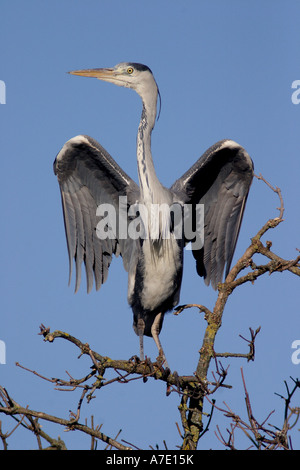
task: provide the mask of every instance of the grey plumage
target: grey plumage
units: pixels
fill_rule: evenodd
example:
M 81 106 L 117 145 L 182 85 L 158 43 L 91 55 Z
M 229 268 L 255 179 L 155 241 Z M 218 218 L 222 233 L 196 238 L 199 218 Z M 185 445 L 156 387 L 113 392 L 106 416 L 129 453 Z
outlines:
M 137 151 L 139 186 L 125 173 L 101 145 L 89 136 L 78 136 L 66 142 L 54 161 L 54 170 L 60 185 L 69 258 L 71 280 L 73 260 L 75 258 L 76 272 L 75 291 L 79 288 L 81 277 L 81 264 L 85 264 L 88 293 L 92 288 L 94 278 L 97 290 L 106 281 L 112 256 L 121 254 L 124 266 L 128 274 L 128 300 L 134 315 L 134 328 L 140 339 L 140 354 L 143 359 L 143 335 L 153 336 L 160 352 L 164 356 L 159 337 L 165 313 L 178 303 L 182 277 L 184 245 L 188 242 L 183 233 L 181 237 L 175 236 L 172 218 L 164 210 L 155 231 L 150 223 L 144 227 L 148 232 L 148 237 L 132 239 L 127 230 L 134 217 L 128 210 L 135 204 L 144 204 L 150 211 L 155 204 L 172 206 L 175 202 L 180 208 L 187 204 L 195 210 L 197 204 L 204 204 L 204 243 L 202 247 L 193 250 L 198 274 L 215 288 L 222 279 L 223 273 L 228 274 L 235 248 L 250 186 L 253 178 L 253 163 L 246 151 L 239 145 L 231 140 L 223 140 L 213 145 L 195 163 L 191 168 L 168 189 L 162 186 L 155 173 L 151 153 L 151 133 L 155 123 L 158 88 L 150 69 L 142 64 L 122 63 L 111 69 L 94 69 L 71 72 L 76 75 L 91 76 L 123 86 L 132 88 L 140 94 L 143 102 L 143 110 L 138 132 Z M 116 222 L 108 220 L 107 225 L 110 234 L 109 238 L 98 237 L 97 226 L 104 218 L 104 214 L 97 212 L 97 207 L 109 204 L 115 209 Z M 126 236 L 121 231 L 122 220 L 127 227 Z M 170 234 L 169 239 L 163 239 L 166 231 Z M 120 207 L 120 197 L 125 205 Z
M 101 204 L 113 204 L 118 212 L 119 196 L 128 196 L 129 203 L 133 203 L 133 199 L 139 191 L 137 184 L 123 171 L 99 143 L 90 137 L 81 135 L 69 140 L 64 146 L 57 156 L 54 163 L 54 171 L 58 178 L 61 192 L 65 226 L 69 257 L 69 282 L 71 281 L 73 258 L 75 258 L 76 268 L 76 274 L 75 293 L 79 289 L 81 278 L 81 266 L 84 261 L 87 278 L 87 293 L 91 291 L 93 284 L 93 277 L 95 277 L 96 289 L 100 289 L 101 285 L 106 281 L 113 253 L 117 256 L 122 252 L 124 265 L 127 271 L 131 255 L 130 246 L 130 240 L 111 239 L 107 238 L 102 240 L 97 237 L 96 228 L 100 218 L 96 214 L 97 207 Z
M 204 203 L 204 248 L 193 252 L 197 265 L 197 271 L 199 275 L 204 277 L 208 286 L 210 282 L 215 290 L 221 280 L 226 263 L 225 278 L 229 271 L 237 240 L 249 190 L 253 177 L 253 163 L 246 151 L 239 145 L 231 140 L 221 140 L 208 149 L 183 176 L 172 185 L 171 190 L 183 194 L 184 203 Z

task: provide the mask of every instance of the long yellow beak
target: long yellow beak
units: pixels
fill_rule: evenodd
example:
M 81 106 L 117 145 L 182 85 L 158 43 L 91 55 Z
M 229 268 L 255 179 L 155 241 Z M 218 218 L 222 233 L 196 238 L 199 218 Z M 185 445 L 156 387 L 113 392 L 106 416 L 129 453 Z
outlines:
M 96 69 L 77 70 L 68 72 L 71 74 L 80 76 L 91 77 L 97 78 L 101 80 L 107 80 L 114 79 L 116 74 L 115 70 L 111 68 L 94 68 Z

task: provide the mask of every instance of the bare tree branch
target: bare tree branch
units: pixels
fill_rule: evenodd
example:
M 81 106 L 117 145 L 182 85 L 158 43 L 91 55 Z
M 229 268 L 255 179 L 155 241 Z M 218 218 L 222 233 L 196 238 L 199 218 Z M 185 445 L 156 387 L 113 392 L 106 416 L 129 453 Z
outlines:
M 233 450 L 237 450 L 235 443 L 235 435 L 237 430 L 241 431 L 249 439 L 251 443 L 249 448 L 254 447 L 259 450 L 264 449 L 269 450 L 286 449 L 284 450 L 292 449 L 292 445 L 288 438 L 288 433 L 295 423 L 289 424 L 294 415 L 298 421 L 300 408 L 292 409 L 291 413 L 285 413 L 284 420 L 281 429 L 275 427 L 267 423 L 274 412 L 274 410 L 269 413 L 266 418 L 260 423 L 254 416 L 242 368 L 241 370 L 242 379 L 245 395 L 245 402 L 247 414 L 247 421 L 243 419 L 232 411 L 228 405 L 224 402 L 225 408 L 220 408 L 214 404 L 215 408 L 222 412 L 225 416 L 231 419 L 230 428 L 226 430 L 227 436 L 227 440 L 218 426 L 215 434 L 220 442 L 227 448 Z M 295 385 L 290 393 L 287 386 L 288 395 L 285 399 L 289 407 L 292 399 L 297 389 L 300 389 L 300 381 L 292 379 Z M 207 400 L 211 403 L 210 399 L 207 396 Z
M 130 448 L 125 446 L 96 429 L 92 429 L 92 428 L 77 422 L 73 419 L 69 420 L 47 414 L 43 412 L 31 410 L 27 408 L 24 408 L 11 400 L 7 392 L 4 388 L 0 386 L 0 398 L 4 401 L 5 405 L 0 407 L 0 412 L 1 412 L 7 415 L 16 416 L 25 416 L 28 418 L 35 418 L 40 419 L 58 424 L 63 426 L 68 429 L 77 430 L 81 431 L 110 445 L 120 450 L 130 450 Z M 45 438 L 45 434 L 40 428 L 38 431 L 39 435 Z M 53 445 L 54 440 L 48 437 L 47 440 Z M 35 430 L 37 433 L 37 428 Z M 37 427 L 37 420 L 36 425 Z

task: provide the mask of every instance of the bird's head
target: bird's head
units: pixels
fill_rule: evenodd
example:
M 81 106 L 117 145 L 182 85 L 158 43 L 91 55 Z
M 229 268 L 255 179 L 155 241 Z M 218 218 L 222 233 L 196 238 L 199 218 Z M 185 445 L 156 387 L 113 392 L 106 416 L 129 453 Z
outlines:
M 137 63 L 123 62 L 112 68 L 100 68 L 81 70 L 77 70 L 69 72 L 70 74 L 88 77 L 92 77 L 121 86 L 133 89 L 141 96 L 144 102 L 148 98 L 156 101 L 157 95 L 159 92 L 156 82 L 150 68 L 145 65 Z

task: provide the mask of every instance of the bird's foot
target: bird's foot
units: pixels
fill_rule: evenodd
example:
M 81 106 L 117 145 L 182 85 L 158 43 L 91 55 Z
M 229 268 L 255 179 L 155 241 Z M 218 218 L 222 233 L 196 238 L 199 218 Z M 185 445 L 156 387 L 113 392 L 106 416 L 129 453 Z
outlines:
M 166 357 L 162 348 L 159 349 L 159 354 L 157 358 L 156 359 L 157 364 L 165 369 L 169 369 L 170 371 L 170 368 L 167 361 Z

